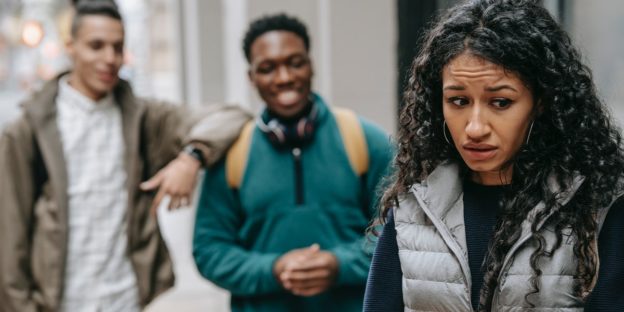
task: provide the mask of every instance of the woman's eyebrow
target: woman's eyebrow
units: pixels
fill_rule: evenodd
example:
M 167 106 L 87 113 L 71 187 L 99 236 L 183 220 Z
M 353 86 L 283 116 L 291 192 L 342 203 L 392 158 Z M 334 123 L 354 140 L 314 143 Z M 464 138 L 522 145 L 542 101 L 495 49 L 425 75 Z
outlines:
M 443 90 L 455 90 L 460 91 L 465 90 L 465 87 L 458 85 L 451 85 L 444 87 Z
M 485 91 L 492 92 L 501 91 L 499 90 L 507 89 L 515 92 L 519 92 L 517 90 L 509 85 L 499 85 L 501 86 L 487 87 L 486 86 Z

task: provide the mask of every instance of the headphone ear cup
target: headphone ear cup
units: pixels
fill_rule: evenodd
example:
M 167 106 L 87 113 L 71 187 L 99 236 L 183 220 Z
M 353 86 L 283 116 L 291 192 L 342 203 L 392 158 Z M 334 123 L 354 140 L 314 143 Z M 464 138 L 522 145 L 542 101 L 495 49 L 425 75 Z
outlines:
M 297 135 L 300 138 L 304 138 L 305 136 L 306 130 L 307 118 L 303 118 L 299 120 L 296 127 Z
M 267 126 L 270 131 L 268 132 L 267 133 L 271 141 L 278 145 L 284 145 L 286 142 L 286 135 L 282 125 L 276 120 L 274 119 L 269 122 Z
M 297 127 L 297 134 L 300 140 L 305 142 L 310 140 L 312 137 L 314 133 L 314 121 L 309 119 L 310 118 L 303 118 L 298 122 Z

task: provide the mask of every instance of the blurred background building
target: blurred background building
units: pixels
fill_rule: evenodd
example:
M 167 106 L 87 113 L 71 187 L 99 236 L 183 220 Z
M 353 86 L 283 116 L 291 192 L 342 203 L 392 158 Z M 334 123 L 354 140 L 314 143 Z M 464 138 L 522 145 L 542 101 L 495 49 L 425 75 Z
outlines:
M 260 101 L 247 80 L 247 66 L 241 47 L 242 37 L 250 21 L 264 14 L 286 12 L 298 17 L 308 25 L 312 40 L 311 51 L 315 69 L 314 86 L 331 104 L 352 108 L 392 133 L 395 129 L 401 91 L 404 87 L 405 73 L 418 47 L 418 39 L 424 27 L 438 11 L 454 4 L 458 0 L 301 0 L 117 0 L 124 17 L 126 32 L 126 60 L 120 75 L 131 82 L 137 94 L 192 106 L 221 102 L 233 103 L 260 110 Z M 69 62 L 64 53 L 64 43 L 68 37 L 71 9 L 70 0 L 0 0 L 0 128 L 18 114 L 18 103 L 44 81 L 69 68 Z M 599 92 L 619 120 L 624 121 L 624 31 L 624 0 L 542 0 L 544 4 L 570 33 L 593 70 Z M 190 243 L 195 211 L 189 210 L 160 214 L 163 231 L 171 246 L 178 276 L 176 288 L 156 302 L 149 311 L 228 311 L 227 293 L 213 287 L 198 276 L 191 258 Z

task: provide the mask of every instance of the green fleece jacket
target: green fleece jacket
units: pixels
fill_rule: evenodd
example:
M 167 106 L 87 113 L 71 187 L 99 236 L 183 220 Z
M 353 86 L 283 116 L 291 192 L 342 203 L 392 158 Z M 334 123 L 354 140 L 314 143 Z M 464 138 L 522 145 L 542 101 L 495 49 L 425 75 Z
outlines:
M 373 244 L 364 235 L 378 198 L 377 186 L 387 170 L 393 152 L 386 134 L 371 123 L 360 119 L 366 138 L 370 160 L 368 172 L 362 178 L 357 176 L 350 165 L 335 118 L 320 97 L 315 96 L 315 104 L 319 109 L 313 141 L 301 148 L 301 170 L 296 170 L 292 149 L 276 149 L 258 127 L 254 128 L 247 164 L 239 190 L 229 189 L 225 179 L 225 160 L 206 173 L 201 198 L 198 206 L 194 237 L 194 258 L 201 275 L 232 293 L 232 311 L 324 311 L 361 311 Z M 309 246 L 317 242 L 322 249 L 333 253 L 339 261 L 339 272 L 334 286 L 322 294 L 307 298 L 292 295 L 282 288 L 272 273 L 274 262 L 283 254 L 293 249 Z M 297 187 L 303 196 L 297 199 Z

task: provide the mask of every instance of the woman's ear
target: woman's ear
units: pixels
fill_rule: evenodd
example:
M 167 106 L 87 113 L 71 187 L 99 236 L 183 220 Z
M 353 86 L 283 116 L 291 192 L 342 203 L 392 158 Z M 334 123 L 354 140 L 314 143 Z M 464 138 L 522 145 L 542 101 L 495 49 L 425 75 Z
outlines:
M 539 117 L 543 112 L 544 111 L 544 107 L 541 99 L 538 99 L 536 104 L 535 111 L 535 117 Z

